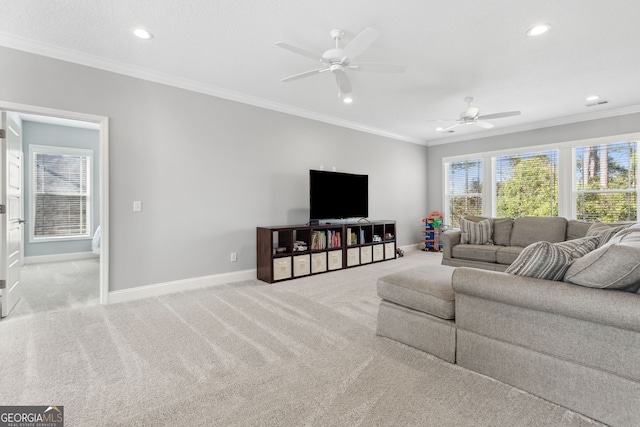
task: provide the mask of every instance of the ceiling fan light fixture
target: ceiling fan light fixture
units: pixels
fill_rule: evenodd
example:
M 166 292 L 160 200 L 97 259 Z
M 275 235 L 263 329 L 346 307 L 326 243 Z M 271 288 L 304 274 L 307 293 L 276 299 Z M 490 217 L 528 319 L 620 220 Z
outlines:
M 353 103 L 353 99 L 352 97 L 347 95 L 343 99 L 343 103 L 348 104 L 349 104 Z
M 592 95 L 588 97 L 587 96 L 586 101 L 594 101 L 599 99 L 601 97 L 598 95 Z
M 537 26 L 532 27 L 528 30 L 526 34 L 531 37 L 534 37 L 539 36 L 549 31 L 551 27 L 550 25 L 545 23 L 546 24 L 535 25 Z
M 147 30 L 143 28 L 137 27 L 139 28 L 134 28 L 132 31 L 135 36 L 141 39 L 147 40 L 153 38 L 153 35 Z

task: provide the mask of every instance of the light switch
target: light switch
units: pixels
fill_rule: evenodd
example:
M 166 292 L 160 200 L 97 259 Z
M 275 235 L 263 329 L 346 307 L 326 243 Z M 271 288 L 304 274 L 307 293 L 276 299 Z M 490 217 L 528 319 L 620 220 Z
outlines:
M 133 204 L 133 211 L 136 212 L 141 212 L 142 210 L 142 202 L 140 201 L 134 201 Z

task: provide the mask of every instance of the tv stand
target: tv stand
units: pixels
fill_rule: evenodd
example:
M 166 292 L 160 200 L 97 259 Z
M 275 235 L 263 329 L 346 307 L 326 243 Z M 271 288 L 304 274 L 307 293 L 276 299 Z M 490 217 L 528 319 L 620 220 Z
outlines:
M 271 283 L 347 268 L 395 259 L 396 255 L 396 221 L 370 221 L 366 224 L 360 223 L 325 224 L 289 226 L 257 227 L 257 279 Z

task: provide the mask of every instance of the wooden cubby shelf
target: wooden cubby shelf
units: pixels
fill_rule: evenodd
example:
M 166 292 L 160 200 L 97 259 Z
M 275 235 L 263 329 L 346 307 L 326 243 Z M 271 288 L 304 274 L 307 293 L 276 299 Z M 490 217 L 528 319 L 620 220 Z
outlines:
M 259 280 L 270 283 L 347 268 L 393 259 L 396 257 L 396 221 L 373 221 L 375 222 L 357 223 L 267 227 L 257 227 L 257 276 Z

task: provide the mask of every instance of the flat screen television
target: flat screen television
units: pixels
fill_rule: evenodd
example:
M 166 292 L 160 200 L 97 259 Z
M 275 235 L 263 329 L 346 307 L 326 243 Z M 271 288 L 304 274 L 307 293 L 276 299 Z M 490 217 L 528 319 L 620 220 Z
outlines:
M 368 218 L 368 175 L 362 175 L 314 170 L 310 170 L 310 220 L 358 218 Z

